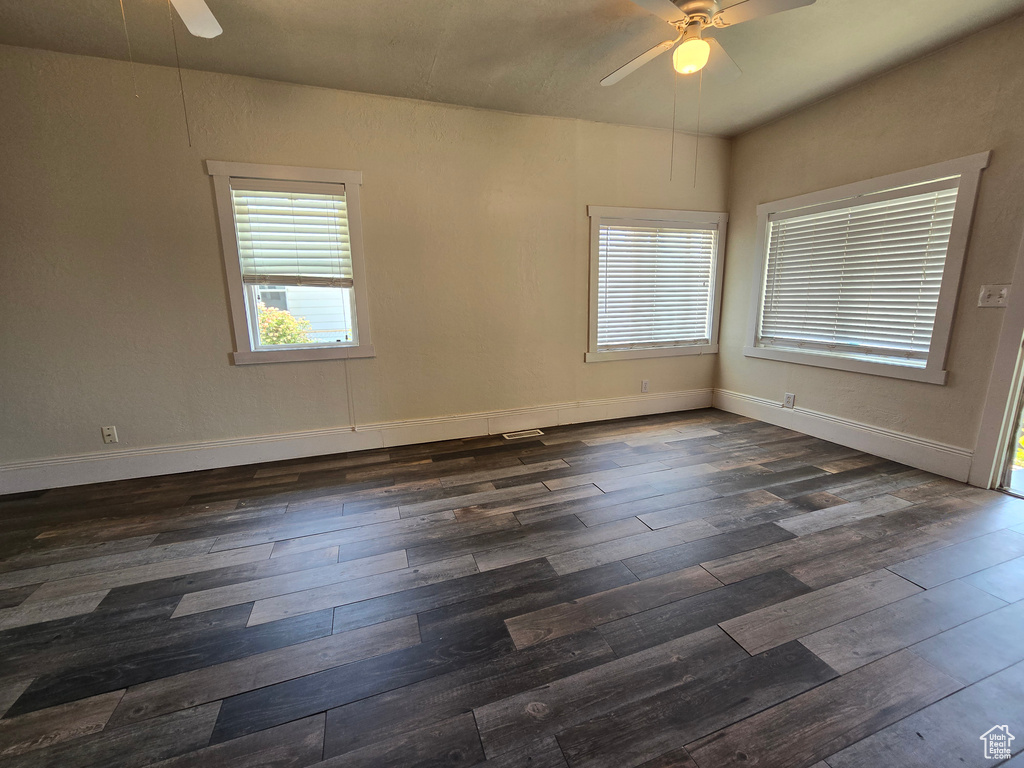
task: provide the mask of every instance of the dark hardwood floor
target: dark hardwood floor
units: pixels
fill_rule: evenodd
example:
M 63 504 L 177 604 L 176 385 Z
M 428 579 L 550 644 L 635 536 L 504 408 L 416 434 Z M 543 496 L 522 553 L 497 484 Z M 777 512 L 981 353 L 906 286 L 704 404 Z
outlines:
M 18 766 L 273 766 L 561 768 L 991 766 L 980 737 L 997 724 L 1017 732 L 1014 754 L 1024 749 L 1024 503 L 790 431 L 712 409 L 545 430 L 541 437 L 512 441 L 489 437 L 0 497 L 0 765 Z

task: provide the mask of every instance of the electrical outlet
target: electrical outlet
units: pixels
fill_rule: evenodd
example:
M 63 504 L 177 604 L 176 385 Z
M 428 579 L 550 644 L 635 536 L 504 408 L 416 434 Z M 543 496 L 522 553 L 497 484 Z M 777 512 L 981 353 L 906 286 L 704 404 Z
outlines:
M 648 393 L 649 389 L 649 380 L 641 380 L 641 393 Z
M 789 408 L 791 409 L 795 407 L 795 394 L 791 393 L 786 393 L 783 405 L 784 408 Z
M 118 439 L 116 428 L 115 426 L 106 426 L 101 428 L 101 430 L 104 444 L 117 443 Z
M 1007 307 L 1008 294 L 1010 286 L 1006 284 L 996 284 L 994 285 L 983 285 L 980 291 L 978 303 L 979 307 Z

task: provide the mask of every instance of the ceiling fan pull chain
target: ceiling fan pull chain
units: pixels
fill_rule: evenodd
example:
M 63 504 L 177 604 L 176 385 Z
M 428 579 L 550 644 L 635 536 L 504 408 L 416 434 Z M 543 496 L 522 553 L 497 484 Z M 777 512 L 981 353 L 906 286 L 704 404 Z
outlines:
M 695 148 L 694 165 L 693 188 L 696 190 L 697 182 L 698 159 L 700 132 L 701 102 L 703 77 L 703 68 L 699 73 L 698 95 L 697 118 Z
M 183 110 L 188 146 L 192 148 L 189 121 L 183 86 L 182 74 L 174 24 L 171 4 L 171 0 L 167 0 L 169 22 L 171 27 L 179 84 L 179 89 Z
M 679 77 L 673 69 L 672 73 L 673 79 L 673 111 L 670 162 L 670 183 L 673 179 L 674 165 L 674 155 L 676 135 L 677 100 Z
M 131 44 L 127 26 L 126 17 L 123 0 L 119 0 L 128 53 L 133 82 L 135 97 L 139 98 L 138 86 Z

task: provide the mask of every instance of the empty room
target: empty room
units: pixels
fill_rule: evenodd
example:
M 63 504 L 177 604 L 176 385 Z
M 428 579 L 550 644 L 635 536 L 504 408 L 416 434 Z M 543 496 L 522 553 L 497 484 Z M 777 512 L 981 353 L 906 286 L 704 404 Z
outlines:
M 0 764 L 5 768 L 917 768 L 1024 765 L 1024 0 L 130 0 L 0 0 Z

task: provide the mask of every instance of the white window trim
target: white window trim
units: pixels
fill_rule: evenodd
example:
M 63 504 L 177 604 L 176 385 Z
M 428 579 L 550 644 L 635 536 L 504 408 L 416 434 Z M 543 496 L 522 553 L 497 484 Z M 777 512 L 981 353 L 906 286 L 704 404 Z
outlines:
M 989 163 L 991 152 L 987 151 L 965 157 L 816 192 L 762 204 L 757 207 L 758 218 L 752 308 L 744 356 L 943 385 L 947 378 L 946 364 L 952 326 L 981 174 Z M 757 333 L 763 297 L 770 214 L 817 206 L 823 209 L 846 207 L 858 197 L 957 175 L 960 180 L 927 364 L 923 369 L 898 364 L 870 361 L 817 353 L 757 346 Z
M 720 255 L 724 253 L 728 212 L 691 211 L 598 206 L 591 205 L 587 208 L 590 219 L 590 286 L 589 343 L 585 358 L 585 362 L 600 362 L 644 358 L 714 354 L 719 351 L 719 329 L 723 274 Z M 690 223 L 698 226 L 717 225 L 716 249 L 713 257 L 714 281 L 711 314 L 710 344 L 653 347 L 631 350 L 599 351 L 597 347 L 598 330 L 599 278 L 599 231 L 602 220 L 617 220 L 625 219 L 657 222 Z
M 229 300 L 235 347 L 231 357 L 235 365 L 375 357 L 371 340 L 363 250 L 359 191 L 362 183 L 362 172 L 301 167 L 240 163 L 206 160 L 207 171 L 213 179 L 223 255 L 228 283 Z M 356 316 L 359 344 L 350 346 L 297 348 L 284 350 L 254 350 L 251 339 L 231 201 L 230 182 L 232 178 L 281 181 L 344 184 L 349 221 Z

